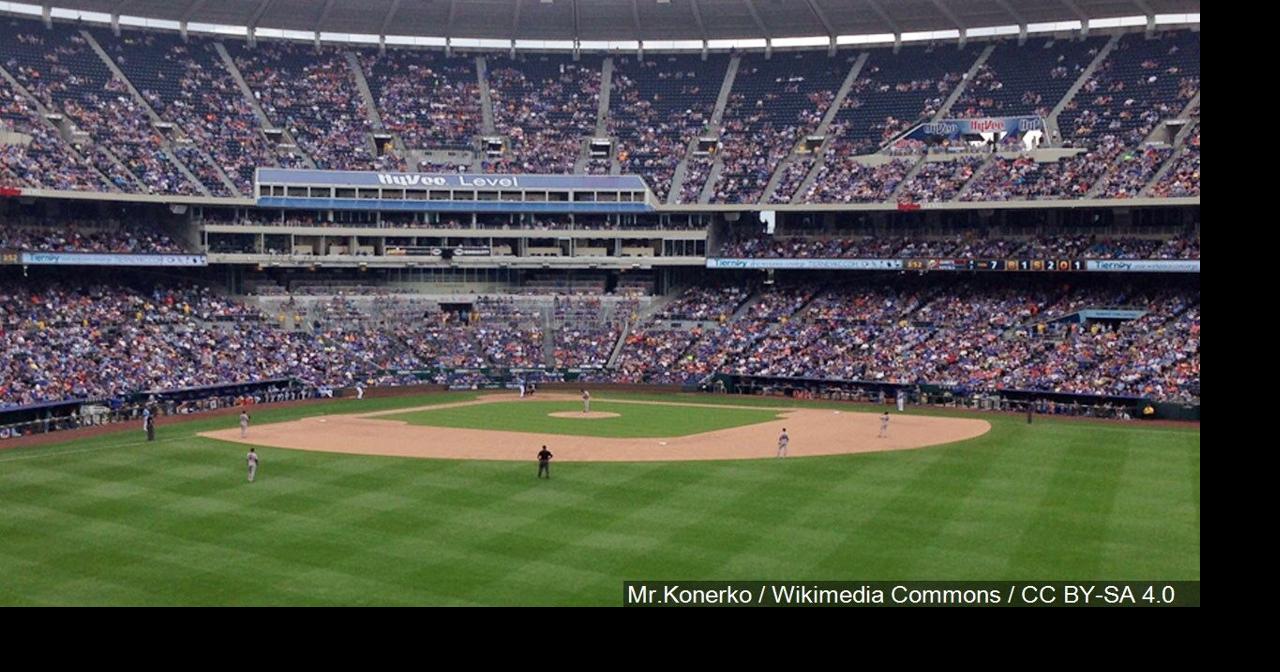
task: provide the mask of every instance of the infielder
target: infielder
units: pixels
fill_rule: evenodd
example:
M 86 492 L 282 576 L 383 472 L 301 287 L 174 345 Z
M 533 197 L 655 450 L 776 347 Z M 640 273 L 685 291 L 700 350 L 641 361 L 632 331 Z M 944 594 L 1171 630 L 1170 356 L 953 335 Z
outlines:
M 239 423 L 241 434 L 240 433 L 241 438 L 247 438 L 247 432 L 249 425 L 250 417 L 247 411 L 242 410 L 242 411 L 239 417 Z
M 583 413 L 585 414 L 590 412 L 590 393 L 584 389 L 582 390 L 583 408 Z
M 878 438 L 887 438 L 887 430 L 889 425 L 890 417 L 889 412 L 885 410 L 880 419 L 881 423 Z
M 785 428 L 783 428 L 781 434 L 778 439 L 778 448 L 777 457 L 782 458 L 786 457 L 788 453 L 789 437 Z
M 254 448 L 252 447 L 247 455 L 248 477 L 248 482 L 254 482 L 259 461 L 259 457 L 256 453 Z

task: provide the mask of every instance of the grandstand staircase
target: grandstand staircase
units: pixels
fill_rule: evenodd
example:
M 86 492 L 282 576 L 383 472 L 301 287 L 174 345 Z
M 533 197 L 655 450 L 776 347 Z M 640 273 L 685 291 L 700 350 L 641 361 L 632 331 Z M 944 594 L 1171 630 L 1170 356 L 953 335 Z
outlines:
M 495 128 L 492 99 L 487 74 L 487 64 L 484 56 L 476 56 L 476 67 L 482 106 L 482 131 L 489 136 L 495 134 Z
M 831 124 L 842 106 L 870 55 L 869 52 L 863 51 L 852 65 L 850 70 L 815 131 L 815 135 L 827 135 Z
M 163 120 L 101 46 L 88 30 L 81 30 L 80 34 L 91 48 L 110 71 L 114 77 L 124 84 L 136 103 L 139 104 L 153 124 L 170 123 L 175 129 L 179 128 L 177 124 Z M 212 196 L 210 190 L 195 174 L 175 152 L 173 140 L 166 140 L 164 144 L 167 150 L 165 155 L 181 173 L 206 196 Z M 222 183 L 234 195 L 241 196 L 239 190 L 207 152 L 201 147 L 193 143 L 191 147 L 207 165 L 213 168 Z
M 856 60 L 821 119 L 818 126 L 814 129 L 813 134 L 818 135 L 824 135 L 831 121 L 836 114 L 851 88 L 857 74 L 861 70 L 861 65 L 866 59 L 865 51 Z M 798 139 L 790 154 L 781 161 L 775 168 L 759 200 L 759 204 L 768 204 L 773 197 L 781 181 L 789 169 L 791 164 L 803 156 L 795 151 L 804 141 L 803 137 Z M 788 195 L 788 203 L 794 194 Z
M 776 191 L 782 179 L 788 170 L 791 163 L 801 157 L 793 153 L 789 154 L 780 161 L 773 171 L 769 181 L 766 185 L 758 202 L 760 204 L 768 204 Z
M 617 341 L 611 351 L 611 353 L 604 366 L 605 369 L 614 369 L 617 365 L 617 361 L 620 357 L 629 336 L 634 326 L 633 321 L 627 318 L 622 324 Z
M 593 137 L 607 137 L 607 117 L 611 92 L 613 65 L 612 57 L 606 57 L 602 63 L 601 72 L 601 85 L 598 100 L 598 106 L 593 133 Z M 590 160 L 590 138 L 583 138 L 580 144 L 578 156 L 575 161 L 573 173 L 577 175 L 585 174 L 587 166 Z M 610 174 L 617 174 L 612 171 L 612 159 Z
M 1185 146 L 1187 138 L 1194 127 L 1195 123 L 1187 123 L 1175 137 L 1173 143 L 1174 151 L 1144 186 L 1139 196 L 1148 196 L 1151 189 L 1167 175 L 1183 154 L 1182 150 Z M 1192 112 L 1200 107 L 1200 93 L 1198 92 L 1181 111 L 1177 118 L 1184 119 L 1189 118 Z
M 815 135 L 828 136 L 831 125 L 848 96 L 848 95 L 870 56 L 869 52 L 863 51 L 855 61 L 819 125 L 815 131 Z M 795 195 L 801 195 L 807 192 L 825 164 L 825 151 L 832 139 L 828 137 L 815 151 L 815 160 L 808 173 L 797 188 L 789 202 L 795 202 Z
M 348 51 L 343 54 L 365 106 L 368 119 L 373 130 L 379 132 L 387 132 L 376 103 L 358 58 L 355 53 Z M 408 159 L 407 149 L 398 134 L 392 134 L 393 144 L 399 156 Z M 377 148 L 372 136 L 369 139 L 371 155 L 377 157 Z
M 709 128 L 716 129 L 720 126 L 732 89 L 736 80 L 736 75 L 741 63 L 741 57 L 735 54 L 731 58 L 727 68 L 726 75 L 721 87 L 712 115 L 709 121 Z
M 120 192 L 119 187 L 90 160 L 78 150 L 66 133 L 47 117 L 53 112 L 48 109 L 12 76 L 4 67 L 0 64 L 0 76 L 7 82 L 36 109 L 42 121 L 55 131 L 62 138 L 67 141 L 64 146 L 66 151 L 97 173 L 112 191 Z M 100 147 L 104 154 L 124 172 L 139 188 L 143 186 L 133 174 L 125 168 L 118 158 L 108 151 L 105 147 Z
M 1061 113 L 1074 98 L 1078 92 L 1089 80 L 1115 47 L 1122 35 L 1118 34 L 1111 37 L 1095 57 L 1051 111 L 1046 124 L 1054 131 L 1058 132 L 1058 119 Z M 1061 141 L 1062 135 L 1058 133 L 1050 138 L 1055 144 Z
M 603 61 L 601 72 L 601 82 L 595 128 L 595 136 L 600 137 L 605 137 L 607 133 L 607 117 L 611 99 L 612 79 L 614 64 L 612 57 L 606 57 Z
M 915 163 L 908 171 L 899 182 L 889 196 L 888 201 L 892 202 L 897 200 L 907 183 L 919 173 L 927 163 L 928 154 L 922 154 Z
M 1044 121 L 1044 134 L 1041 140 L 1041 147 L 1047 147 L 1056 146 L 1052 139 L 1055 138 L 1061 138 L 1060 130 L 1057 124 L 1056 118 L 1046 118 Z
M 558 330 L 553 327 L 551 311 L 543 309 L 543 341 L 544 365 L 548 368 L 556 368 L 555 350 L 556 342 L 555 336 Z
M 666 204 L 671 205 L 676 204 L 687 170 L 688 162 L 688 158 L 696 145 L 696 138 L 691 141 L 686 149 L 685 155 L 678 164 L 674 172 L 671 184 L 667 195 Z
M 646 305 L 638 308 L 637 315 L 637 323 L 645 321 L 658 314 L 669 304 L 678 298 L 686 287 L 681 287 L 678 289 L 674 289 L 663 295 L 657 295 Z
M 757 290 L 753 293 L 737 307 L 725 322 L 726 324 L 735 322 L 742 318 L 751 308 L 762 300 L 764 295 L 762 291 Z
M 1198 92 L 1188 103 L 1183 109 L 1177 117 L 1181 119 L 1189 119 L 1196 110 L 1200 109 L 1200 93 Z M 1181 146 L 1185 144 L 1187 138 L 1195 124 L 1187 123 L 1174 138 L 1174 146 Z
M 215 42 L 214 46 L 225 67 L 232 76 L 244 98 L 250 105 L 259 122 L 262 129 L 272 129 L 276 128 L 265 113 L 258 100 L 244 78 L 234 60 L 221 42 Z M 287 128 L 278 128 L 285 140 L 296 148 L 296 152 L 306 166 L 316 170 L 317 166 L 314 161 L 300 146 Z M 278 149 L 272 148 L 278 153 Z
M 970 192 L 972 187 L 984 173 L 990 169 L 997 157 L 996 153 L 990 153 L 985 159 L 974 171 L 970 178 L 956 194 L 952 200 L 956 202 L 960 201 Z
M 997 46 L 993 44 L 986 46 L 967 71 L 961 80 L 944 101 L 937 111 L 928 121 L 936 122 L 946 117 L 955 103 L 963 93 L 969 83 L 975 76 L 979 69 L 986 61 Z M 912 132 L 919 124 L 912 124 L 905 130 L 895 135 L 880 145 L 879 152 L 885 152 L 905 136 Z
M 740 56 L 735 54 L 729 61 L 725 76 L 712 115 L 704 132 L 708 132 L 718 129 L 733 86 L 740 63 Z M 687 173 L 688 161 L 697 147 L 700 134 L 690 139 L 684 155 L 675 170 L 667 199 L 667 204 L 675 204 L 683 189 L 683 184 Z M 714 177 L 718 177 L 719 172 L 714 165 L 711 173 L 708 177 L 708 183 L 714 185 Z M 705 184 L 700 194 L 707 192 Z M 704 202 L 700 195 L 699 202 Z M 720 163 L 717 159 L 716 166 Z
M 372 127 L 377 130 L 384 130 L 385 128 L 372 93 L 357 57 L 355 53 L 347 51 L 343 55 L 350 69 L 351 73 L 366 107 L 368 119 Z
M 715 189 L 718 183 L 720 176 L 723 172 L 724 164 L 722 158 L 717 158 L 714 162 L 707 176 L 707 180 L 702 189 L 698 200 L 698 204 L 709 204 L 715 193 Z
M 985 47 L 965 74 L 961 82 L 957 85 L 931 120 L 934 122 L 947 117 L 955 103 L 963 93 L 967 86 L 974 78 L 979 70 L 986 62 L 996 47 L 994 43 Z

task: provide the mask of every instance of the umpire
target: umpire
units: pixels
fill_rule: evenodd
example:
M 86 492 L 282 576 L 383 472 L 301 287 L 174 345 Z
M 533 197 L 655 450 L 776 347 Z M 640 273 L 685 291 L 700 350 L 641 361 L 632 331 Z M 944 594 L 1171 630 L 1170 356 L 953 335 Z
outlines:
M 553 454 L 546 448 L 545 444 L 537 455 L 539 467 L 538 468 L 538 478 L 541 478 L 545 472 L 547 480 L 550 478 L 549 471 L 549 461 L 553 458 Z

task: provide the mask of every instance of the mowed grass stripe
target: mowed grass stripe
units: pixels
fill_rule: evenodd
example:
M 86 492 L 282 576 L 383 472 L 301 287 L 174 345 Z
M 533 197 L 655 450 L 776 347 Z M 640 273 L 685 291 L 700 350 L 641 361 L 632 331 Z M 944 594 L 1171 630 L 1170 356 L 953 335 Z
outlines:
M 244 447 L 201 438 L 184 426 L 169 426 L 156 444 L 110 436 L 22 453 L 94 448 L 96 452 L 0 463 L 0 573 L 0 604 L 619 604 L 626 579 L 878 579 L 1120 578 L 1199 579 L 1199 433 L 1129 424 L 1043 423 L 992 415 L 993 432 L 966 442 L 912 451 L 799 459 L 669 463 L 570 463 L 553 465 L 551 481 L 537 481 L 534 462 L 473 462 L 370 457 L 263 448 L 259 483 L 245 484 Z M 324 403 L 326 413 L 368 411 L 362 401 Z M 388 408 L 413 408 L 436 396 L 386 401 Z M 282 420 L 305 416 L 312 410 L 295 407 L 271 415 Z M 230 427 L 230 418 L 195 424 Z
M 414 425 L 613 438 L 652 438 L 685 436 L 776 420 L 781 416 L 775 411 L 749 408 L 712 408 L 670 404 L 645 404 L 592 402 L 591 411 L 617 413 L 620 417 L 588 419 L 550 417 L 550 413 L 581 413 L 583 404 L 577 401 L 526 401 L 502 402 L 417 411 L 379 417 L 384 419 L 404 421 Z

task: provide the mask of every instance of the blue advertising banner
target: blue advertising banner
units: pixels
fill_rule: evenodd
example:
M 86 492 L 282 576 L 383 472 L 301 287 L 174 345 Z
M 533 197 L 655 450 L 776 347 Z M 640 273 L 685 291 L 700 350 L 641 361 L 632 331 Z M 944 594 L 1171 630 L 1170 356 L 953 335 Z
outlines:
M 1089 260 L 1086 267 L 1088 271 L 1135 272 L 1165 272 L 1200 273 L 1200 260 Z
M 513 175 L 456 173 L 411 173 L 259 168 L 256 174 L 257 184 L 282 184 L 363 188 L 389 187 L 400 188 L 501 190 L 542 190 L 645 191 L 647 186 L 641 177 L 633 175 L 537 175 L 517 174 Z
M 21 263 L 27 265 L 88 266 L 103 266 L 200 267 L 207 266 L 206 255 L 160 254 L 124 254 L 78 253 L 22 252 Z
M 586 202 L 564 201 L 541 202 L 517 201 L 438 201 L 340 198 L 266 197 L 257 199 L 257 205 L 266 208 L 321 209 L 367 211 L 488 213 L 546 213 L 550 214 L 569 213 L 645 213 L 653 211 L 652 207 L 643 202 Z
M 780 269 L 803 270 L 897 270 L 920 271 L 998 271 L 1119 272 L 1149 272 L 1200 273 L 1200 260 L 1045 260 L 940 259 L 922 258 L 900 259 L 847 259 L 831 258 L 825 259 L 803 258 L 708 258 L 705 266 L 709 269 Z
M 1032 116 L 1015 117 L 966 119 L 948 119 L 922 124 L 905 136 L 911 139 L 922 139 L 926 137 L 937 136 L 956 138 L 966 135 L 975 135 L 985 133 L 1011 133 L 1020 134 L 1044 129 L 1044 121 L 1038 117 Z
M 899 270 L 903 268 L 902 260 L 892 259 L 787 259 L 781 258 L 765 259 L 710 258 L 705 261 L 707 269 L 802 269 L 825 270 Z
M 1081 321 L 1092 320 L 1101 320 L 1105 319 L 1114 320 L 1133 320 L 1138 319 L 1145 315 L 1145 311 L 1139 310 L 1107 309 L 1086 309 L 1079 311 L 1078 315 Z

